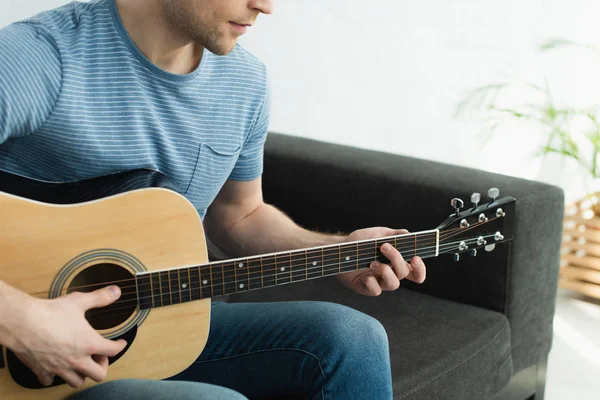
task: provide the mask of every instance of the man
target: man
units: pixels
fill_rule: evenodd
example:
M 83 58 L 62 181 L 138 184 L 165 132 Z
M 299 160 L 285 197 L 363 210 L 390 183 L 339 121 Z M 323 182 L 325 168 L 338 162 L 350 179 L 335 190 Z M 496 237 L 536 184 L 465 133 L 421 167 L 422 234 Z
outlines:
M 346 236 L 325 235 L 301 229 L 276 208 L 263 202 L 261 185 L 263 147 L 268 126 L 269 100 L 265 67 L 235 42 L 255 22 L 258 15 L 272 13 L 273 0 L 98 0 L 88 3 L 74 3 L 0 29 L 0 169 L 49 182 L 77 180 L 135 168 L 155 168 L 172 178 L 199 212 L 209 239 L 231 257 L 309 247 L 399 234 L 407 231 L 384 228 L 363 229 Z M 243 398 L 228 387 L 250 398 L 304 392 L 314 399 L 391 399 L 391 377 L 387 337 L 381 324 L 373 318 L 343 306 L 318 301 L 275 304 L 213 304 L 210 335 L 203 353 L 191 367 L 167 381 L 155 382 L 136 380 L 110 381 L 78 393 L 78 399 L 172 398 L 193 399 Z M 107 378 L 108 358 L 124 349 L 125 342 L 104 339 L 84 319 L 85 309 L 109 305 L 119 297 L 119 289 L 111 286 L 88 294 L 73 294 L 50 300 L 35 299 L 0 281 L 0 342 L 14 351 L 47 386 L 58 375 L 73 387 L 80 387 L 87 377 L 99 382 Z M 362 295 L 379 295 L 382 291 L 398 289 L 400 279 L 407 278 L 420 283 L 425 279 L 425 266 L 418 256 L 407 262 L 395 248 L 382 245 L 381 252 L 391 261 L 387 264 L 373 263 L 370 268 L 340 275 L 340 282 Z

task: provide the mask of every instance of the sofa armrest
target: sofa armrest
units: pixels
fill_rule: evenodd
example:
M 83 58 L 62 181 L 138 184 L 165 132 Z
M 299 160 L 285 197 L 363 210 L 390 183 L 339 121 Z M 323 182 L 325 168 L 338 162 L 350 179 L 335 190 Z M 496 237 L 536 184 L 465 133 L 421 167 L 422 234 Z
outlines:
M 370 226 L 385 226 L 408 229 L 413 232 L 436 228 L 452 211 L 448 203 L 453 196 L 468 200 L 472 192 L 486 193 L 489 187 L 498 187 L 502 196 L 516 197 L 515 240 L 497 245 L 493 252 L 480 252 L 477 257 L 464 256 L 458 263 L 446 255 L 426 260 L 429 275 L 422 286 L 403 281 L 402 286 L 454 301 L 471 304 L 504 313 L 509 318 L 512 333 L 511 342 L 515 371 L 534 364 L 550 350 L 557 285 L 564 204 L 564 194 L 560 188 L 542 183 L 456 166 L 271 133 L 266 143 L 263 188 L 266 201 L 277 206 L 303 227 L 326 232 L 347 232 Z

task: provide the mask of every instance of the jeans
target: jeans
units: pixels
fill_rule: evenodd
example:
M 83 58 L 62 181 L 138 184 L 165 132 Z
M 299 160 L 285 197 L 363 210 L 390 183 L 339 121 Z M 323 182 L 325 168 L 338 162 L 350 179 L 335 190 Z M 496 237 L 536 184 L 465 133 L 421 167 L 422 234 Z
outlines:
M 196 361 L 184 371 L 164 381 L 120 380 L 97 385 L 76 395 L 75 400 L 102 399 L 190 399 L 205 400 L 238 399 L 304 393 L 311 399 L 382 400 L 392 399 L 391 375 L 387 335 L 382 325 L 375 319 L 348 307 L 326 302 L 234 303 L 214 302 L 212 306 L 210 333 L 205 349 Z

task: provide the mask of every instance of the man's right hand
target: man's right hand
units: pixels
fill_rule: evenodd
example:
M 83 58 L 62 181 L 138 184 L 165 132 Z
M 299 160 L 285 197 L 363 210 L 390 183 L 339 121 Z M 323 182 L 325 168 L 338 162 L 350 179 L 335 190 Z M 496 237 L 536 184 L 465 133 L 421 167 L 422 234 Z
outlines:
M 107 374 L 109 356 L 115 356 L 126 347 L 126 340 L 113 341 L 104 338 L 92 328 L 85 318 L 85 312 L 89 309 L 108 306 L 120 297 L 120 289 L 114 285 L 88 293 L 73 293 L 50 300 L 32 297 L 7 285 L 3 285 L 4 309 L 2 313 L 6 318 L 1 324 L 7 339 L 4 344 L 12 350 L 37 376 L 41 384 L 50 385 L 57 374 L 71 386 L 77 388 L 83 386 L 86 376 L 97 382 L 104 380 Z

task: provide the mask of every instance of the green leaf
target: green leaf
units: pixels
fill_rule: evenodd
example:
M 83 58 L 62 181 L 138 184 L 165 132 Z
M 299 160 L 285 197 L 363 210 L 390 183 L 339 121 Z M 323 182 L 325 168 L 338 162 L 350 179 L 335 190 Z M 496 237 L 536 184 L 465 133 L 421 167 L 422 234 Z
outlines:
M 542 52 L 554 50 L 566 47 L 579 47 L 593 51 L 597 53 L 599 52 L 598 49 L 592 46 L 558 37 L 551 37 L 548 38 L 538 46 L 538 51 Z

